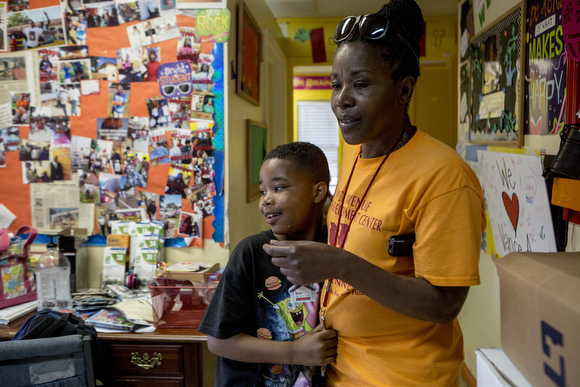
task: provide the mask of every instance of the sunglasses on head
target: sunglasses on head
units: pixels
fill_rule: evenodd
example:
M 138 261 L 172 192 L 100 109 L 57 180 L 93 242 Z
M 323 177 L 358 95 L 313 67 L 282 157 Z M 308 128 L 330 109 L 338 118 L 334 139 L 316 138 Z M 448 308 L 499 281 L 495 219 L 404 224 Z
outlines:
M 420 73 L 420 68 L 419 59 L 415 51 L 400 29 L 396 24 L 391 22 L 385 16 L 378 14 L 366 14 L 368 15 L 349 16 L 342 20 L 337 26 L 334 36 L 334 42 L 339 43 L 347 39 L 352 33 L 358 25 L 360 35 L 364 38 L 370 40 L 376 40 L 383 39 L 394 42 L 402 43 L 406 45 L 413 54 L 417 62 L 418 73 Z

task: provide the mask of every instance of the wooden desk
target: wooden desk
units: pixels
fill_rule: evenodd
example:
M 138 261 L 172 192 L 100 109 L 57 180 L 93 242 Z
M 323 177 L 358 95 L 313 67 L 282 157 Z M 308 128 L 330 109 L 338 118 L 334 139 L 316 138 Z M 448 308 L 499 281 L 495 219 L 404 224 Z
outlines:
M 195 329 L 157 329 L 153 332 L 147 333 L 120 332 L 116 333 L 98 333 L 100 343 L 106 371 L 104 377 L 100 379 L 106 386 L 145 386 L 149 387 L 164 386 L 199 387 L 203 386 L 203 346 L 207 340 L 206 336 Z M 21 326 L 31 314 L 19 319 L 8 325 L 0 325 L 0 341 L 10 340 Z

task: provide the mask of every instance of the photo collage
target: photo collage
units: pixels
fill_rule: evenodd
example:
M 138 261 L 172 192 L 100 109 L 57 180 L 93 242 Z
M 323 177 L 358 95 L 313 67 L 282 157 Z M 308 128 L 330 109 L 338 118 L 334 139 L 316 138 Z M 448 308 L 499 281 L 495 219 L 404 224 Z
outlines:
M 222 90 L 215 90 L 215 42 L 205 43 L 197 36 L 194 22 L 184 26 L 178 25 L 179 10 L 164 0 L 134 1 L 77 0 L 64 2 L 60 5 L 34 9 L 14 3 L 8 18 L 8 53 L 0 54 L 0 81 L 24 80 L 34 71 L 39 99 L 33 104 L 31 91 L 11 92 L 11 125 L 0 129 L 0 168 L 6 168 L 5 152 L 18 151 L 23 184 L 37 184 L 77 180 L 79 203 L 95 205 L 95 233 L 109 234 L 111 222 L 129 216 L 138 220 L 156 220 L 164 223 L 165 238 L 192 237 L 201 239 L 204 219 L 214 215 L 217 178 L 214 148 L 216 115 L 215 100 Z M 107 109 L 96 119 L 95 138 L 76 134 L 73 124 L 92 108 L 84 103 L 84 88 L 89 82 L 96 82 L 97 90 L 92 89 L 90 95 L 107 94 Z M 96 30 L 123 24 L 129 46 L 107 51 L 107 56 L 91 54 L 90 37 Z M 135 93 L 135 83 L 158 82 L 161 95 L 145 98 L 142 116 L 132 116 L 129 106 Z M 67 207 L 50 209 L 51 227 L 58 228 L 78 222 L 79 210 Z M 151 170 L 167 165 L 168 170 L 163 192 L 149 190 Z M 30 69 L 22 57 L 10 54 L 17 51 L 31 51 L 36 68 Z M 158 44 L 172 39 L 176 44 L 172 51 Z M 28 128 L 28 138 L 20 138 L 21 127 Z M 195 12 L 184 12 L 186 16 L 195 17 Z

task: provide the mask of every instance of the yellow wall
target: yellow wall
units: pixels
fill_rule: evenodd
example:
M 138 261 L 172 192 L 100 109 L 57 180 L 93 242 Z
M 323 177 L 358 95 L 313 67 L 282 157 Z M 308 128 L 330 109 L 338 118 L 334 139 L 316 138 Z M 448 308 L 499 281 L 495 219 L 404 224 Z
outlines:
M 425 56 L 421 57 L 421 73 L 409 109 L 409 113 L 412 123 L 439 140 L 454 148 L 457 141 L 457 72 L 457 58 L 456 21 L 454 17 L 426 19 L 426 29 Z M 279 20 L 287 28 L 288 77 L 291 81 L 293 68 L 297 66 L 313 66 L 311 44 L 309 40 L 303 42 L 295 38 L 302 31 L 309 31 L 316 28 L 324 28 L 325 44 L 327 62 L 318 65 L 330 66 L 336 45 L 333 40 L 334 28 L 341 18 L 331 19 L 321 19 L 283 19 Z M 288 127 L 293 129 L 293 133 L 288 133 L 288 142 L 296 139 L 297 105 L 298 100 L 330 100 L 331 89 L 327 91 L 313 90 L 289 90 L 289 110 L 293 113 L 288 115 Z

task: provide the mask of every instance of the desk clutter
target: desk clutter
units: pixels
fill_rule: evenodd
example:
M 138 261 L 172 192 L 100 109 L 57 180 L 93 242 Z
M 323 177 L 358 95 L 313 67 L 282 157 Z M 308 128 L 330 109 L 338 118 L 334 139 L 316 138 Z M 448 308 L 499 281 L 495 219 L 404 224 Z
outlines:
M 218 263 L 186 262 L 163 262 L 163 239 L 158 231 L 160 226 L 152 222 L 114 222 L 112 228 L 118 233 L 107 236 L 107 246 L 102 249 L 103 253 L 99 288 L 76 290 L 76 280 L 86 276 L 87 267 L 68 245 L 66 256 L 51 237 L 45 252 L 31 259 L 26 249 L 21 249 L 18 257 L 21 267 L 11 271 L 17 274 L 25 266 L 32 283 L 29 287 L 34 290 L 35 302 L 24 298 L 15 305 L 6 303 L 10 308 L 0 308 L 0 324 L 6 324 L 34 310 L 42 311 L 48 309 L 71 314 L 82 319 L 90 326 L 102 331 L 150 331 L 156 328 L 197 328 L 213 295 L 221 274 L 215 272 L 220 268 Z M 24 277 L 3 275 L 3 285 L 23 288 Z M 0 265 L 2 269 L 7 267 L 8 259 L 17 259 L 14 255 L 5 253 Z M 12 240 L 24 245 L 31 242 L 16 235 Z M 34 240 L 36 229 L 29 232 Z

